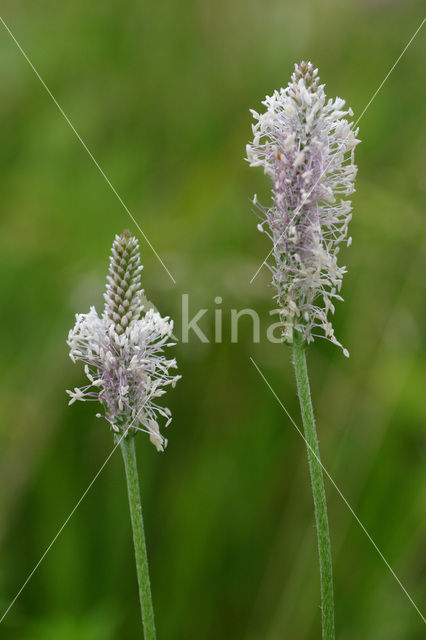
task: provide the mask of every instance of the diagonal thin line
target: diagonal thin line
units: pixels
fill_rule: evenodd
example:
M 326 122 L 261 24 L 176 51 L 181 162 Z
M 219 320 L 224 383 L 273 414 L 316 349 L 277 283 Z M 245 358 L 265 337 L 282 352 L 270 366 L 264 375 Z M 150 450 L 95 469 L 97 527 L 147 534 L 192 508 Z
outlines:
M 117 448 L 125 434 L 124 434 L 112 450 L 96 474 L 80 498 L 62 525 L 29 575 L 6 610 L 5 611 L 0 619 L 0 625 L 17 600 L 24 589 L 52 547 L 67 524 L 84 499 Z
M 355 128 L 380 91 L 383 86 L 403 56 L 419 32 L 426 20 L 425 16 L 401 53 L 390 69 L 389 71 L 374 93 L 358 118 L 351 127 L 351 131 Z M 319 182 L 332 164 L 332 159 L 329 164 L 326 166 L 313 186 L 306 196 L 302 200 L 301 204 L 297 207 L 292 218 L 288 224 L 291 224 L 294 219 L 308 199 Z M 273 244 L 272 248 L 264 259 L 251 279 L 250 283 L 251 285 L 262 268 L 266 263 L 272 253 L 283 236 L 285 232 L 285 230 Z
M 386 332 L 393 323 L 395 317 L 401 304 L 402 297 L 404 293 L 404 289 L 411 278 L 415 268 L 418 267 L 419 259 L 422 253 L 421 248 L 414 257 L 404 275 L 404 280 L 398 289 L 398 294 L 388 311 L 386 321 L 381 334 L 381 345 L 383 348 L 385 342 L 384 337 Z M 262 599 L 265 592 L 268 576 L 271 572 L 271 566 L 273 563 L 273 553 L 272 551 L 268 563 L 269 568 L 265 569 L 258 591 L 256 598 L 256 603 L 253 607 L 253 613 L 248 622 L 247 630 L 251 629 L 256 618 L 256 610 L 258 611 L 262 604 Z M 340 546 L 341 546 L 344 534 L 340 530 Z M 391 410 L 389 405 L 387 409 L 389 413 Z M 378 441 L 373 445 L 378 447 Z M 354 396 L 351 396 L 350 400 L 353 401 Z M 249 640 L 249 634 L 247 633 L 247 640 Z M 359 488 L 358 495 L 361 490 Z M 283 597 L 285 598 L 285 592 Z
M 257 364 L 251 356 L 250 360 L 288 417 L 304 441 L 311 452 L 315 457 L 326 475 L 361 528 L 377 552 L 380 556 L 395 579 L 425 624 L 426 624 L 426 619 L 389 563 L 350 504 L 313 449 L 305 438 L 303 433 L 294 420 L 274 390 Z
M 61 106 L 58 102 L 34 65 L 2 17 L 0 15 L 0 20 L 21 53 L 33 71 L 56 106 L 95 165 L 118 200 L 135 225 L 150 248 L 167 273 L 175 285 L 176 281 L 144 232 L 127 206 L 90 150 L 82 138 Z
M 0 625 L 36 571 L 58 538 L 65 527 L 80 505 L 99 476 L 126 435 L 129 430 L 136 422 L 143 408 L 153 394 L 151 394 L 146 399 L 133 420 L 128 426 L 111 451 L 76 504 L 44 552 L 39 560 L 36 564 L 4 613 L 0 619 Z
M 369 101 L 359 117 L 356 121 L 353 126 L 355 127 L 359 122 L 387 80 L 403 56 L 425 23 L 426 17 L 424 17 L 420 24 L 412 36 L 395 62 L 392 66 L 387 74 Z

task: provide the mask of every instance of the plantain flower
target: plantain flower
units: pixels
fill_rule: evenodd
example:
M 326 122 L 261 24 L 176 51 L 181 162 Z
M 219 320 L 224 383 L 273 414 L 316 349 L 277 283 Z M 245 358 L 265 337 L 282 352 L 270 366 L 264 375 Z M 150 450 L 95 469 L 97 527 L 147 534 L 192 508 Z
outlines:
M 273 265 L 269 266 L 283 323 L 284 339 L 292 343 L 294 331 L 300 332 L 307 342 L 312 342 L 315 337 L 324 337 L 342 347 L 335 336 L 330 316 L 335 311 L 334 302 L 342 299 L 340 294 L 343 276 L 347 268 L 338 264 L 338 255 L 341 242 L 349 246 L 352 240 L 348 235 L 348 225 L 351 219 L 351 202 L 345 198 L 353 192 L 357 168 L 354 162 L 354 150 L 357 143 L 358 128 L 354 131 L 345 116 L 353 116 L 352 109 L 344 109 L 345 101 L 340 98 L 326 99 L 324 85 L 320 84 L 318 72 L 309 61 L 296 64 L 289 85 L 263 100 L 266 110 L 262 115 L 251 109 L 256 122 L 253 126 L 253 141 L 247 145 L 247 159 L 251 166 L 261 166 L 272 181 L 272 205 L 265 208 L 254 199 L 262 220 L 257 229 L 267 233 L 272 242 Z
M 171 341 L 173 322 L 152 309 L 144 313 L 140 275 L 141 269 L 138 240 L 125 230 L 120 236 L 116 234 L 112 247 L 106 288 L 104 313 L 100 317 L 93 306 L 87 314 L 76 314 L 75 326 L 69 333 L 67 343 L 70 348 L 70 356 L 73 362 L 83 361 L 88 384 L 67 392 L 70 397 L 69 404 L 79 401 L 99 401 L 105 412 L 96 416 L 106 418 L 114 432 L 124 434 L 130 429 L 148 432 L 151 441 L 159 451 L 163 451 L 168 441 L 161 435 L 158 420 L 161 415 L 168 426 L 171 420 L 171 411 L 157 403 L 157 399 L 166 393 L 165 386 L 174 385 L 181 376 L 171 374 L 168 370 L 176 368 L 176 359 L 166 359 L 164 349 L 174 345 Z

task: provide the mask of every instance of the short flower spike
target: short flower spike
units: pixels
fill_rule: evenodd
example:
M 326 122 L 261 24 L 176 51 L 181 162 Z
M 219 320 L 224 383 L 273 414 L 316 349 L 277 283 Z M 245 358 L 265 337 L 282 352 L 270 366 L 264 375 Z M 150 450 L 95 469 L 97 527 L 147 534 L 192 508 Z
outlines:
M 335 336 L 328 314 L 334 314 L 334 302 L 341 299 L 340 293 L 345 266 L 338 266 L 337 259 L 340 243 L 352 244 L 348 233 L 348 225 L 351 219 L 351 202 L 344 198 L 353 192 L 357 168 L 354 162 L 354 148 L 360 142 L 357 138 L 358 129 L 353 130 L 345 116 L 353 116 L 352 109 L 344 109 L 345 101 L 339 98 L 327 99 L 317 71 L 309 61 L 296 64 L 289 85 L 263 100 L 267 110 L 262 115 L 252 110 L 256 122 L 253 126 L 253 141 L 247 145 L 247 159 L 251 166 L 261 166 L 272 181 L 272 205 L 268 208 L 260 206 L 255 195 L 254 203 L 261 212 L 262 222 L 258 225 L 259 231 L 266 231 L 273 244 L 272 282 L 284 324 L 284 337 L 289 342 L 293 342 L 293 331 L 298 331 L 308 343 L 316 337 L 324 337 L 341 346 Z
M 106 288 L 104 313 L 100 318 L 94 306 L 87 314 L 76 314 L 76 324 L 69 334 L 67 342 L 73 362 L 82 361 L 89 384 L 67 392 L 70 397 L 69 405 L 78 400 L 100 401 L 104 408 L 104 414 L 96 414 L 106 418 L 115 432 L 124 434 L 129 429 L 148 432 L 151 442 L 162 452 L 168 441 L 159 433 L 158 414 L 165 418 L 167 427 L 171 420 L 171 411 L 157 404 L 156 399 L 166 393 L 164 387 L 175 384 L 181 376 L 169 374 L 169 369 L 176 368 L 176 359 L 166 359 L 164 349 L 175 344 L 170 341 L 174 324 L 168 317 L 162 318 L 159 313 L 151 309 L 144 314 L 142 300 L 140 253 L 137 239 L 125 230 L 120 236 L 116 234 L 112 247 Z

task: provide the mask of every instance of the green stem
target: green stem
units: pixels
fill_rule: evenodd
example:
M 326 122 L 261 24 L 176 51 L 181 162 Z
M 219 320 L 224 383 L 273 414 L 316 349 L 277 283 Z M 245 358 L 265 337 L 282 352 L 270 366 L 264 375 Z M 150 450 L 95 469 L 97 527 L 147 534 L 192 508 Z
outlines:
M 121 438 L 120 444 L 124 461 L 126 475 L 133 535 L 139 592 L 145 640 L 155 640 L 156 635 L 150 583 L 147 554 L 145 540 L 139 483 L 134 438 L 132 435 Z
M 293 359 L 300 405 L 304 429 L 313 494 L 317 534 L 320 569 L 322 616 L 322 626 L 323 640 L 334 640 L 335 636 L 334 623 L 334 606 L 331 550 L 325 490 L 313 409 L 311 400 L 309 380 L 306 361 L 304 341 L 300 334 L 295 332 L 293 347 Z

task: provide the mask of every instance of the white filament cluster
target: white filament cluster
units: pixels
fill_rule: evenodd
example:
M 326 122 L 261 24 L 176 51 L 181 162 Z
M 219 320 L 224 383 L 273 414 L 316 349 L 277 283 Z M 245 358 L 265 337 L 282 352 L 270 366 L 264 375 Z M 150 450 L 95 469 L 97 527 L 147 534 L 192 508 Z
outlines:
M 354 160 L 354 149 L 359 141 L 345 116 L 353 116 L 351 109 L 344 109 L 345 101 L 339 98 L 326 100 L 324 85 L 319 84 L 318 71 L 309 63 L 297 64 L 288 87 L 275 92 L 264 100 L 266 111 L 261 114 L 254 111 L 253 140 L 247 147 L 247 159 L 251 166 L 261 166 L 272 181 L 272 205 L 268 208 L 260 206 L 255 195 L 254 202 L 261 213 L 262 223 L 258 225 L 259 230 L 266 232 L 273 244 L 274 263 L 270 268 L 284 327 L 284 338 L 291 342 L 294 330 L 299 331 L 309 343 L 316 337 L 324 337 L 341 346 L 335 337 L 328 313 L 334 314 L 334 300 L 342 300 L 340 293 L 345 267 L 337 264 L 340 243 L 352 244 L 348 233 L 348 225 L 351 219 L 351 202 L 343 198 L 354 192 L 354 182 L 357 170 Z
M 171 374 L 169 370 L 176 368 L 176 360 L 165 358 L 164 349 L 175 344 L 171 340 L 174 323 L 167 317 L 163 318 L 152 308 L 144 315 L 142 305 L 137 303 L 142 292 L 140 285 L 139 249 L 135 238 L 123 234 L 115 238 L 107 287 L 105 310 L 101 318 L 93 306 L 87 314 L 77 314 L 75 326 L 69 333 L 67 342 L 73 362 L 82 361 L 89 384 L 67 392 L 70 397 L 69 405 L 78 400 L 99 401 L 105 408 L 104 416 L 115 432 L 123 433 L 131 429 L 149 432 L 151 442 L 162 452 L 168 441 L 161 435 L 158 420 L 159 415 L 166 419 L 166 427 L 171 421 L 171 410 L 158 404 L 156 400 L 166 393 L 165 386 L 174 385 L 181 376 Z

